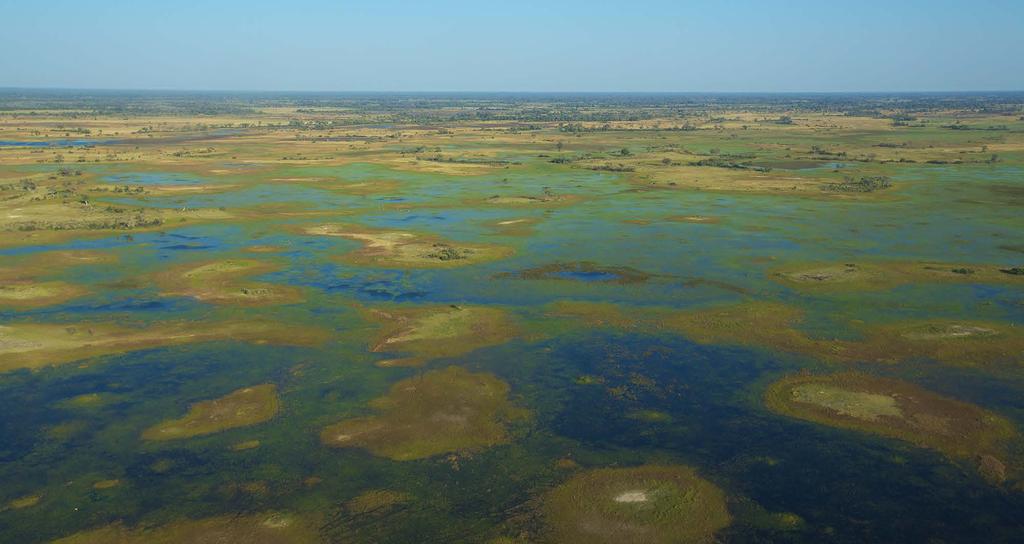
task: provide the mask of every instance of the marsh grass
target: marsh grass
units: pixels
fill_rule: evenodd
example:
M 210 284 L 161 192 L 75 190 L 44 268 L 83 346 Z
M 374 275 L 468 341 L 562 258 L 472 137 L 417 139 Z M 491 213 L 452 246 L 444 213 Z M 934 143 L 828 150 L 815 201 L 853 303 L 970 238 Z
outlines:
M 371 347 L 372 352 L 406 354 L 402 357 L 377 362 L 382 366 L 420 366 L 433 359 L 462 355 L 483 347 L 495 345 L 505 342 L 519 334 L 519 329 L 514 319 L 505 310 L 495 307 L 464 306 L 451 305 L 445 306 L 411 307 L 397 307 L 390 309 L 376 309 L 367 313 L 368 318 L 381 324 L 380 332 Z
M 646 465 L 638 467 L 597 469 L 580 473 L 549 493 L 544 499 L 544 515 L 552 541 L 561 543 L 580 542 L 608 543 L 633 542 L 694 544 L 712 542 L 715 532 L 729 525 L 731 518 L 726 506 L 724 493 L 710 482 L 701 478 L 690 467 Z
M 355 264 L 402 268 L 428 268 L 464 266 L 503 258 L 511 255 L 512 249 L 500 246 L 451 242 L 431 235 L 400 231 L 380 231 L 356 226 L 330 224 L 307 228 L 304 233 L 311 235 L 334 236 L 355 240 L 363 243 L 363 248 L 345 255 L 342 259 Z
M 1002 463 L 1021 436 L 1009 420 L 974 405 L 941 396 L 907 382 L 855 373 L 826 375 L 800 374 L 783 379 L 771 385 L 765 393 L 765 402 L 770 409 L 785 415 L 826 425 L 872 433 L 909 442 L 920 446 L 934 449 L 955 458 L 972 460 L 982 468 L 985 476 L 992 477 L 994 461 Z M 1011 468 L 1011 474 L 1020 477 L 1022 467 L 1016 459 Z
M 528 412 L 513 405 L 508 399 L 509 389 L 506 383 L 489 374 L 474 373 L 453 366 L 397 382 L 386 395 L 373 400 L 370 405 L 379 415 L 349 419 L 327 427 L 321 433 L 321 439 L 325 445 L 342 448 L 355 447 L 367 449 L 373 454 L 399 461 L 406 461 L 430 457 L 446 453 L 470 453 L 509 442 L 511 438 L 509 425 L 527 419 Z
M 68 363 L 87 358 L 129 352 L 148 348 L 216 340 L 228 338 L 236 340 L 289 345 L 309 345 L 321 343 L 326 339 L 324 331 L 311 327 L 293 327 L 263 322 L 233 322 L 208 324 L 163 324 L 147 328 L 129 328 L 107 323 L 81 323 L 65 325 L 24 323 L 0 325 L 0 372 L 24 368 L 37 368 Z
M 302 292 L 293 286 L 276 285 L 248 280 L 252 277 L 278 270 L 282 267 L 276 263 L 249 259 L 233 259 L 207 262 L 202 264 L 189 263 L 157 274 L 155 279 L 161 290 L 162 296 L 188 296 L 207 303 L 245 305 L 291 304 L 303 302 Z
M 271 419 L 278 413 L 280 403 L 275 384 L 263 384 L 240 389 L 222 397 L 193 404 L 186 415 L 181 418 L 162 422 L 145 430 L 142 434 L 142 439 L 159 441 L 184 439 L 262 423 Z
M 147 527 L 132 528 L 117 524 L 79 533 L 57 540 L 54 544 L 107 544 L 115 542 L 119 544 L 169 544 L 234 542 L 256 544 L 313 544 L 321 541 L 315 530 L 307 525 L 305 521 L 290 515 L 277 513 L 266 513 L 246 516 L 224 516 L 195 520 L 184 520 L 153 528 Z

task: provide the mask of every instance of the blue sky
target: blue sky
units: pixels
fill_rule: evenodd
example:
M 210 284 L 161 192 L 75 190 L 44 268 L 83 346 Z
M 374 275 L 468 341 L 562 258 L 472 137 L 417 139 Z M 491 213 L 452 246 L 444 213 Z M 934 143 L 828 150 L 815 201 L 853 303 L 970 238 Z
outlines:
M 1024 90 L 1024 0 L 756 1 L 601 1 L 396 1 L 292 0 L 288 2 L 244 1 L 50 0 L 46 2 L 0 0 L 0 86 L 155 89 L 394 91 L 823 91 Z

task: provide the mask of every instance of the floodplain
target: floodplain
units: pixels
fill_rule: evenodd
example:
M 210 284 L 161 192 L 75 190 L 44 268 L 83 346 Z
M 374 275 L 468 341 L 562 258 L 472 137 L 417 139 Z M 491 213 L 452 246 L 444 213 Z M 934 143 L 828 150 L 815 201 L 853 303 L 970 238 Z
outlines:
M 508 543 L 639 542 L 1015 542 L 1024 532 L 1024 97 L 1019 93 L 855 95 L 523 94 L 200 94 L 0 90 L 0 542 Z

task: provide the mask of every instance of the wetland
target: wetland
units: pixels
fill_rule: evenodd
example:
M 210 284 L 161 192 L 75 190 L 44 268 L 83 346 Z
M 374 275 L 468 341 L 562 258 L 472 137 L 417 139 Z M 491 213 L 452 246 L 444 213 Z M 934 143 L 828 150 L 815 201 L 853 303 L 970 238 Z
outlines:
M 685 543 L 1021 542 L 1024 530 L 1024 95 L 1015 92 L 949 95 L 303 94 L 28 94 L 0 88 L 0 542 L 76 544 L 230 542 L 277 543 Z

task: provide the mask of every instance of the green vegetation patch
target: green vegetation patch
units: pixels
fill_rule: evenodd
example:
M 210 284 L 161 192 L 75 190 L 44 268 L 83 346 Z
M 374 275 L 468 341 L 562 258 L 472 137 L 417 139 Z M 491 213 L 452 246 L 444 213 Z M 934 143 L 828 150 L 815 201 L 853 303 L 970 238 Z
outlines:
M 664 466 L 649 465 L 632 468 L 607 468 L 588 471 L 575 476 L 546 495 L 543 501 L 544 516 L 552 541 L 568 543 L 585 542 L 598 544 L 603 543 L 641 542 L 653 544 L 687 544 L 712 542 L 715 532 L 729 525 L 732 519 L 726 507 L 725 494 L 712 483 L 702 478 L 691 468 L 684 466 Z
M 863 176 L 858 179 L 846 177 L 842 182 L 828 183 L 823 186 L 822 190 L 836 192 L 867 193 L 887 189 L 892 187 L 892 183 L 890 178 L 886 176 Z
M 280 268 L 275 264 L 252 259 L 232 259 L 208 262 L 198 265 L 192 263 L 159 273 L 156 279 L 163 296 L 188 296 L 204 302 L 220 304 L 261 305 L 303 302 L 300 291 L 294 287 L 248 281 L 249 277 L 274 271 Z
M 36 494 L 20 497 L 12 500 L 8 503 L 7 507 L 15 510 L 27 508 L 37 505 L 42 500 L 42 495 Z
M 365 492 L 346 502 L 344 507 L 350 512 L 356 514 L 365 514 L 385 511 L 395 506 L 410 502 L 414 498 L 407 493 L 383 489 L 376 489 Z
M 62 400 L 59 405 L 66 408 L 75 409 L 90 409 L 103 407 L 118 402 L 122 397 L 118 395 L 110 393 L 86 393 Z
M 972 404 L 944 397 L 907 382 L 857 373 L 842 373 L 827 375 L 813 375 L 803 374 L 787 377 L 771 385 L 765 394 L 766 406 L 777 413 L 834 427 L 857 430 L 897 439 L 942 452 L 950 457 L 975 460 L 985 476 L 999 480 L 1005 479 L 1005 464 L 1009 443 L 1019 440 L 1019 433 L 1008 420 Z M 993 469 L 995 462 L 1004 467 L 1001 472 Z
M 884 416 L 901 418 L 903 414 L 895 397 L 888 395 L 848 390 L 842 388 L 810 383 L 797 386 L 792 389 L 793 401 L 801 403 L 811 404 L 829 409 L 840 415 L 846 416 L 865 421 L 877 421 Z
M 18 308 L 32 308 L 58 304 L 79 297 L 87 292 L 81 287 L 58 281 L 40 282 L 11 280 L 5 281 L 0 278 L 0 306 L 6 306 Z
M 825 361 L 840 363 L 859 362 L 892 363 L 917 359 L 928 359 L 955 366 L 989 366 L 1004 363 L 1020 364 L 1024 346 L 1024 332 L 1011 324 L 995 322 L 945 321 L 900 322 L 869 325 L 852 325 L 863 337 L 856 340 L 816 338 L 799 329 L 806 317 L 799 308 L 775 302 L 757 301 L 683 311 L 654 307 L 624 307 L 612 304 L 564 301 L 549 306 L 550 316 L 578 319 L 590 325 L 643 331 L 676 333 L 702 344 L 733 344 L 804 355 Z
M 143 431 L 142 437 L 147 440 L 174 440 L 215 433 L 234 428 L 253 425 L 267 421 L 275 416 L 279 408 L 279 401 L 275 384 L 263 384 L 237 390 L 223 397 L 193 404 L 184 417 L 163 422 Z
M 64 168 L 56 168 L 53 174 L 35 174 L 23 179 L 18 186 L 0 184 L 0 247 L 47 244 L 69 240 L 165 228 L 169 225 L 181 225 L 232 218 L 226 211 L 215 209 L 168 209 L 119 205 L 104 205 L 92 198 L 110 195 L 108 187 L 91 183 L 92 176 Z
M 982 321 L 934 321 L 900 322 L 863 327 L 864 340 L 859 342 L 844 342 L 840 354 L 843 360 L 889 362 L 913 359 L 929 359 L 956 366 L 983 367 L 1003 363 L 1018 365 L 1024 362 L 1024 331 L 1010 323 Z
M 353 264 L 405 268 L 447 268 L 480 263 L 507 257 L 512 254 L 511 248 L 494 245 L 464 243 L 445 240 L 431 235 L 401 231 L 378 230 L 353 225 L 327 224 L 304 229 L 304 234 L 342 237 L 364 243 L 362 248 L 343 256 L 343 260 Z
M 91 251 L 48 251 L 22 258 L 4 257 L 6 267 L 0 268 L 0 308 L 30 309 L 63 303 L 82 296 L 89 292 L 85 287 L 61 281 L 41 279 L 60 272 L 64 269 L 80 265 L 108 263 L 114 260 L 111 256 Z
M 794 288 L 807 291 L 838 291 L 883 290 L 906 284 L 923 283 L 954 283 L 1003 284 L 1019 282 L 1019 278 L 1002 272 L 999 266 L 983 265 L 969 265 L 950 263 L 927 263 L 890 261 L 884 262 L 829 264 L 802 264 L 792 265 L 773 271 L 771 278 Z
M 308 345 L 320 343 L 326 339 L 325 331 L 311 327 L 252 321 L 241 322 L 189 323 L 165 323 L 144 328 L 130 328 L 108 323 L 53 324 L 15 323 L 0 326 L 0 373 L 22 368 L 35 369 L 100 356 L 127 352 L 155 347 L 227 339 L 260 343 L 291 345 Z
M 231 451 L 245 451 L 255 449 L 261 447 L 261 441 L 254 439 L 236 443 L 230 446 Z
M 57 540 L 53 544 L 194 544 L 235 543 L 258 544 L 302 544 L 322 542 L 317 531 L 307 523 L 293 516 L 279 513 L 266 513 L 246 516 L 222 516 L 197 520 L 183 520 L 153 528 L 143 526 L 132 528 L 119 524 L 114 524 L 82 532 Z
M 491 374 L 470 372 L 459 367 L 452 366 L 400 381 L 393 385 L 388 394 L 371 401 L 370 405 L 379 415 L 349 419 L 325 428 L 321 434 L 322 443 L 330 446 L 363 448 L 376 455 L 400 461 L 420 459 L 451 452 L 473 452 L 511 441 L 508 424 L 528 418 L 528 412 L 512 405 L 508 398 L 509 388 L 507 384 Z
M 571 194 L 556 194 L 550 191 L 545 191 L 542 195 L 538 196 L 526 195 L 494 195 L 484 199 L 484 203 L 494 205 L 510 207 L 520 207 L 541 206 L 564 205 L 573 204 L 582 200 L 582 196 Z
M 483 347 L 504 343 L 517 334 L 518 328 L 505 311 L 498 308 L 448 305 L 413 308 L 401 308 L 385 310 L 375 309 L 367 313 L 368 318 L 381 324 L 381 331 L 370 350 L 377 352 L 399 352 L 409 356 L 384 361 L 378 364 L 382 366 L 419 366 L 434 358 L 459 356 Z

